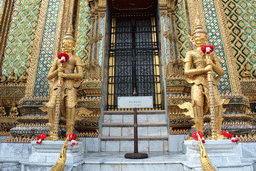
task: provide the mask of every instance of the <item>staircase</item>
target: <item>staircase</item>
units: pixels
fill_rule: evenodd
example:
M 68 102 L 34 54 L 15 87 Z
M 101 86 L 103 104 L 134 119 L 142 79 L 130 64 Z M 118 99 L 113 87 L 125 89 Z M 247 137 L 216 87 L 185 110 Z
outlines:
M 104 111 L 102 122 L 101 141 L 101 151 L 106 152 L 112 151 L 121 152 L 133 152 L 134 148 L 134 116 L 133 111 Z M 168 135 L 167 114 L 165 110 L 153 110 L 151 111 L 138 111 L 138 148 L 139 152 L 162 151 L 168 151 Z

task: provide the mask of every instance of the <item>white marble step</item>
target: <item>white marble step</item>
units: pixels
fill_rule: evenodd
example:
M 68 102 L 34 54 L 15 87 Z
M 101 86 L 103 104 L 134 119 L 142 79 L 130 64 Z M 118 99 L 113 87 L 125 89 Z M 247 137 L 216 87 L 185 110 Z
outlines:
M 132 137 L 128 137 L 124 139 L 113 139 L 109 138 L 105 139 L 107 141 L 101 141 L 101 151 L 104 152 L 114 152 L 112 151 L 119 152 L 133 152 L 134 150 L 134 141 Z M 156 151 L 167 152 L 168 150 L 168 140 L 163 137 L 156 139 L 154 138 L 156 137 L 139 137 L 138 144 L 138 151 L 141 152 L 151 152 Z
M 103 120 L 103 124 L 121 124 L 123 123 L 130 124 L 134 123 L 134 115 L 133 111 L 105 111 L 104 114 Z M 150 123 L 148 124 L 160 123 L 164 124 L 165 122 L 167 125 L 167 116 L 165 112 L 167 112 L 164 110 L 159 110 L 155 111 L 138 111 L 137 122 L 140 123 Z
M 128 136 L 124 137 L 116 136 L 103 136 L 102 135 L 101 140 L 110 141 L 120 141 L 124 140 L 122 141 L 133 140 L 134 138 L 134 136 Z M 168 140 L 168 136 L 138 136 L 138 140 Z
M 141 110 L 143 111 L 138 110 L 137 113 L 138 115 L 143 114 L 165 114 L 166 111 L 164 110 Z M 133 111 L 104 111 L 104 114 L 114 115 L 125 114 L 132 114 L 135 112 Z
M 102 126 L 105 127 L 132 127 L 135 125 L 132 123 L 103 123 Z M 155 127 L 160 126 L 167 126 L 167 123 L 140 123 L 139 122 L 138 127 L 146 127 L 151 126 Z
M 179 154 L 174 153 L 170 153 L 156 152 L 148 153 L 148 158 L 144 159 L 128 159 L 124 158 L 125 153 L 107 152 L 108 153 L 104 152 L 105 153 L 86 154 L 85 157 L 86 158 L 84 166 L 84 170 L 99 171 L 183 171 L 183 167 L 182 163 L 185 159 L 184 154 L 178 153 Z
M 112 126 L 114 127 L 102 127 L 102 133 L 101 135 L 106 137 L 110 136 L 119 137 L 134 136 L 134 128 L 131 124 L 130 126 L 118 127 Z M 159 126 L 150 126 L 150 125 L 148 126 L 138 127 L 138 136 L 156 136 L 154 137 L 167 136 L 168 134 L 168 132 L 167 125 Z

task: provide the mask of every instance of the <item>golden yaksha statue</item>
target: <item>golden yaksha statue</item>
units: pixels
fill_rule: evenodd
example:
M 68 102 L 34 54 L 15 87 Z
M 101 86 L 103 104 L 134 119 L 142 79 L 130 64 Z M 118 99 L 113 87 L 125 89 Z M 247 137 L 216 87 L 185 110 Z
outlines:
M 203 117 L 209 110 L 210 98 L 209 93 L 209 83 L 208 76 L 209 72 L 213 73 L 213 71 L 218 75 L 212 78 L 213 85 L 211 86 L 211 91 L 213 95 L 214 99 L 214 105 L 212 106 L 215 110 L 216 128 L 217 137 L 221 137 L 221 125 L 223 120 L 222 115 L 223 109 L 222 111 L 222 106 L 225 100 L 221 99 L 216 83 L 217 84 L 221 75 L 225 74 L 221 66 L 220 61 L 215 52 L 210 53 L 206 59 L 206 54 L 202 52 L 201 47 L 208 44 L 208 38 L 207 34 L 203 29 L 199 19 L 199 15 L 197 12 L 196 23 L 196 27 L 190 39 L 194 46 L 194 49 L 187 52 L 184 61 L 184 74 L 186 79 L 191 85 L 191 97 L 192 103 L 187 102 L 179 106 L 180 108 L 190 110 L 186 114 L 191 115 L 194 120 L 197 131 L 203 132 L 204 121 Z
M 47 77 L 51 81 L 50 90 L 50 98 L 49 102 L 44 105 L 47 107 L 48 119 L 49 117 L 49 123 L 47 124 L 50 128 L 50 136 L 47 140 L 58 140 L 58 131 L 60 114 L 66 118 L 66 125 L 67 133 L 73 133 L 76 115 L 77 97 L 77 88 L 80 86 L 81 80 L 83 77 L 83 63 L 80 57 L 76 56 L 73 52 L 75 45 L 75 40 L 72 35 L 71 29 L 69 29 L 63 39 L 62 44 L 62 51 L 65 53 L 59 53 L 70 57 L 63 59 L 62 56 L 59 60 L 59 55 L 58 53 L 58 58 L 55 57 L 52 64 Z

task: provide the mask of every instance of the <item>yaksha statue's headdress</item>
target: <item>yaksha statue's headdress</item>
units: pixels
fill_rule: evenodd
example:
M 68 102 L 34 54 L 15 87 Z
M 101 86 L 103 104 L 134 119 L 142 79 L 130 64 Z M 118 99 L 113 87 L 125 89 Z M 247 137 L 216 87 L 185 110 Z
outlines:
M 69 27 L 67 31 L 65 36 L 64 36 L 63 40 L 71 40 L 75 42 L 75 40 L 73 36 L 72 31 L 73 30 L 72 27 Z
M 196 26 L 194 32 L 192 33 L 192 37 L 193 36 L 198 33 L 202 33 L 207 34 L 206 31 L 204 31 L 201 23 L 198 10 L 197 11 L 195 21 Z

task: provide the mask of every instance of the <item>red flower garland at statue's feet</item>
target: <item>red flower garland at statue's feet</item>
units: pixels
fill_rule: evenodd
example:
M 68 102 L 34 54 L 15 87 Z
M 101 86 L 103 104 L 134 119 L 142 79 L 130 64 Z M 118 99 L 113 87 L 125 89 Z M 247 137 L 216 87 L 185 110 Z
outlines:
M 238 142 L 238 139 L 234 138 L 233 136 L 231 139 L 232 142 Z
M 37 138 L 36 144 L 41 144 L 44 139 L 45 139 L 47 135 L 45 133 L 41 133 L 43 134 L 40 134 Z
M 221 134 L 226 137 L 230 139 L 231 139 L 232 142 L 238 142 L 238 139 L 234 138 L 232 133 L 231 133 L 227 131 L 222 131 L 222 133 Z
M 69 59 L 69 55 L 65 53 L 58 53 L 57 57 L 58 55 L 58 59 L 62 59 L 60 61 L 60 63 L 64 63 Z
M 212 45 L 205 45 L 201 47 L 201 51 L 204 53 L 209 54 L 214 50 L 214 46 Z
M 76 135 L 73 133 L 69 133 L 68 135 L 67 133 L 66 139 L 67 137 L 70 142 L 71 140 L 71 146 L 78 145 L 77 141 L 76 140 Z
M 226 137 L 230 139 L 233 137 L 233 134 L 227 131 L 222 131 L 222 133 L 221 134 Z
M 200 131 L 196 131 L 192 133 L 192 136 L 194 140 L 198 141 L 198 139 L 197 132 L 199 134 L 200 138 L 201 138 L 203 143 L 205 143 L 204 137 L 202 132 Z

